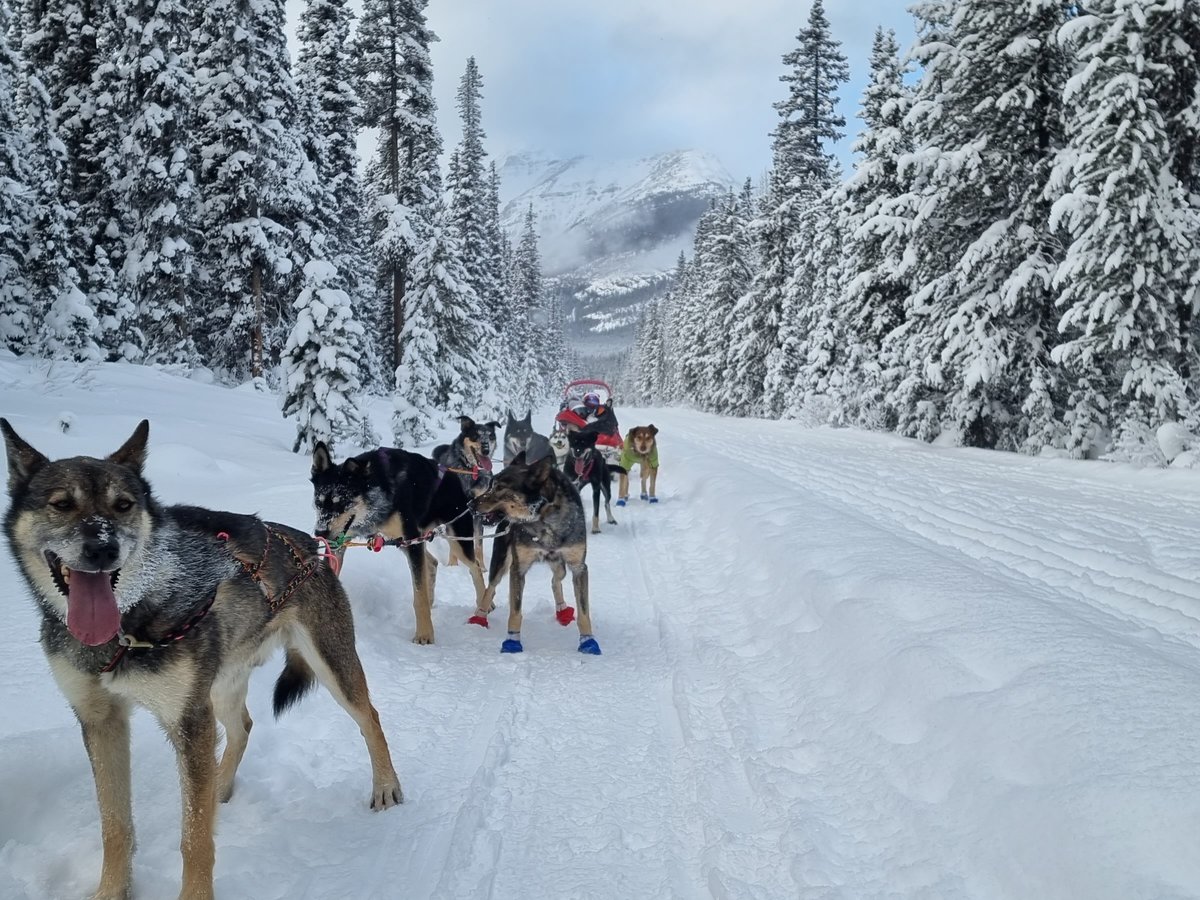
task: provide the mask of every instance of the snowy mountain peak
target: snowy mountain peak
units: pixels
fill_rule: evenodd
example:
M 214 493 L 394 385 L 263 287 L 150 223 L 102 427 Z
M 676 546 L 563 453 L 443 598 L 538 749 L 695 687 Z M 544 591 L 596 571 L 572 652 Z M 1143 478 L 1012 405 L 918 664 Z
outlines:
M 736 184 L 719 160 L 704 151 L 680 150 L 634 160 L 599 160 L 582 156 L 559 160 L 535 152 L 508 156 L 501 165 L 502 220 L 508 232 L 516 234 L 522 226 L 530 203 L 537 217 L 547 274 L 559 274 L 599 259 L 628 243 L 643 246 L 694 232 L 695 223 L 712 197 L 723 195 Z M 674 256 L 664 261 L 664 268 L 674 264 Z M 620 240 L 622 230 L 631 241 Z
M 700 150 L 677 150 L 637 159 L 601 160 L 583 156 L 559 159 L 533 152 L 510 155 L 501 164 L 501 214 L 504 227 L 515 238 L 523 226 L 530 204 L 534 208 L 545 275 L 556 277 L 558 286 L 574 300 L 567 304 L 568 317 L 580 325 L 576 339 L 602 333 L 610 345 L 626 342 L 639 307 L 662 289 L 682 250 L 691 253 L 696 224 L 713 199 L 736 189 L 738 184 L 716 157 Z

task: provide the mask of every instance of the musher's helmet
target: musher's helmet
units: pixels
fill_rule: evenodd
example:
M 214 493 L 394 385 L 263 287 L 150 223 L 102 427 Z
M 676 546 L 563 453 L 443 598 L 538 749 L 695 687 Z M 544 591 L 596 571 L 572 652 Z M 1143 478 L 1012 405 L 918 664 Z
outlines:
M 585 407 L 590 410 L 593 410 L 597 408 L 601 405 L 601 399 L 598 393 L 593 392 L 589 392 L 584 395 L 583 402 Z

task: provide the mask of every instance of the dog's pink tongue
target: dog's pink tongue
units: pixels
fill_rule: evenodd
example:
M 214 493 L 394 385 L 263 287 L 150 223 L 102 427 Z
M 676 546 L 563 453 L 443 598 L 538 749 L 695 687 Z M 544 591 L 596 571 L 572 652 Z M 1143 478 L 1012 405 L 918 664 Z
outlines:
M 67 626 L 72 635 L 86 645 L 93 646 L 104 644 L 117 635 L 120 625 L 120 615 L 111 582 L 111 575 L 107 573 L 89 573 L 72 571 L 69 584 Z
M 491 458 L 487 456 L 480 456 L 478 463 L 478 467 L 483 470 L 490 473 L 493 471 Z

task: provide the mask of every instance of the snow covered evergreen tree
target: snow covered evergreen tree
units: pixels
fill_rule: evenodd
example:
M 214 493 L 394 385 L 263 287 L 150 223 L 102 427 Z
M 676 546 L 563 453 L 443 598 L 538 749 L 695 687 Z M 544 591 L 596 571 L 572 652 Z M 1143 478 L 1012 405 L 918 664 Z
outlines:
M 805 298 L 787 295 L 792 273 L 808 264 L 803 257 L 809 249 L 796 241 L 804 216 L 820 195 L 833 185 L 834 163 L 824 144 L 839 140 L 846 122 L 836 111 L 838 87 L 849 78 L 848 65 L 833 34 L 821 0 L 814 0 L 807 26 L 798 34 L 797 47 L 782 58 L 789 70 L 780 78 L 788 85 L 788 96 L 774 105 L 781 119 L 774 136 L 773 166 L 767 212 L 768 224 L 756 230 L 767 241 L 759 249 L 765 265 L 752 293 L 758 309 L 744 310 L 770 330 L 777 321 L 777 333 L 764 335 L 767 352 L 765 363 L 763 408 L 770 416 L 784 413 L 792 398 L 806 336 L 796 329 L 797 313 Z
M 181 0 L 136 0 L 124 24 L 122 106 L 130 112 L 122 131 L 120 153 L 111 162 L 115 187 L 127 214 L 128 241 L 122 273 L 133 300 L 147 362 L 191 366 L 199 362 L 192 324 L 200 306 L 195 286 L 196 206 L 194 159 L 190 151 L 195 83 L 191 70 L 190 13 Z
M 93 307 L 81 287 L 81 279 L 73 251 L 75 247 L 76 208 L 63 199 L 71 195 L 72 186 L 64 141 L 60 138 L 58 110 L 66 107 L 67 74 L 62 49 L 71 38 L 64 5 L 53 0 L 42 3 L 30 2 L 23 5 L 22 54 L 25 69 L 22 98 L 25 108 L 26 142 L 30 150 L 35 199 L 27 273 L 36 311 L 35 323 L 40 321 L 38 353 L 55 358 L 93 361 L 102 358 L 94 336 L 99 326 Z
M 709 386 L 708 334 L 715 325 L 710 322 L 705 295 L 708 280 L 714 274 L 713 249 L 720 226 L 720 213 L 715 202 L 698 222 L 694 244 L 694 254 L 681 279 L 676 308 L 675 337 L 675 390 L 680 401 L 688 405 L 700 408 L 705 400 L 704 392 Z
M 511 307 L 512 361 L 519 370 L 515 380 L 513 404 L 517 409 L 534 408 L 546 399 L 549 379 L 554 375 L 552 368 L 559 349 L 552 345 L 550 324 L 543 283 L 535 215 L 531 204 L 527 212 L 521 238 L 513 253 L 511 276 L 508 281 L 511 291 Z
M 373 275 L 367 261 L 367 236 L 356 142 L 357 126 L 363 111 L 347 73 L 351 67 L 350 29 L 352 14 L 345 0 L 309 0 L 300 20 L 297 83 L 302 103 L 306 103 L 313 129 L 302 139 L 305 153 L 314 170 L 312 228 L 320 237 L 319 247 L 333 269 L 325 288 L 345 290 L 355 319 L 370 311 L 376 300 Z M 360 337 L 359 374 L 365 386 L 378 391 L 391 381 L 382 377 L 375 341 L 368 340 L 364 329 Z
M 947 213 L 953 212 L 964 244 L 955 249 L 957 257 L 942 290 L 936 292 L 932 318 L 942 334 L 933 344 L 942 360 L 948 391 L 944 415 L 964 445 L 1019 449 L 1029 436 L 1020 412 L 1048 357 L 1055 334 L 1051 284 L 1061 242 L 1048 226 L 1050 199 L 1048 180 L 1053 157 L 1062 141 L 1062 90 L 1066 79 L 1065 60 L 1055 38 L 1066 17 L 1062 0 L 960 0 L 950 25 L 956 52 L 943 93 L 936 147 L 942 152 L 924 157 L 934 166 L 930 186 Z
M 731 192 L 717 208 L 713 231 L 701 266 L 706 271 L 701 296 L 701 307 L 704 311 L 699 336 L 704 363 L 700 370 L 702 382 L 699 406 L 716 412 L 733 413 L 737 411 L 733 387 L 728 374 L 735 361 L 731 339 L 737 322 L 736 307 L 751 285 L 751 249 L 744 203 Z
M 342 279 L 335 266 L 323 260 L 313 260 L 304 266 L 305 287 L 295 302 L 295 321 L 284 352 L 285 386 L 282 415 L 297 417 L 297 436 L 292 452 L 311 453 L 319 440 L 332 447 L 342 442 L 365 448 L 378 445 L 378 438 L 360 407 L 362 388 L 359 377 L 364 331 L 354 317 L 350 296 L 337 285 Z
M 294 270 L 292 235 L 309 200 L 297 134 L 297 100 L 284 40 L 283 0 L 262 0 L 248 5 L 237 0 L 215 0 L 205 6 L 196 37 L 197 124 L 195 140 L 201 160 L 199 179 L 202 284 L 212 303 L 204 322 L 209 363 L 237 377 L 262 376 L 272 353 L 279 350 L 290 323 L 292 281 L 288 277 Z M 279 334 L 280 347 L 272 345 Z
M 411 263 L 411 290 L 406 294 L 405 329 L 402 339 L 403 357 L 396 373 L 396 406 L 392 424 L 398 445 L 422 443 L 434 435 L 433 429 L 444 415 L 468 414 L 480 404 L 480 397 L 470 395 L 475 388 L 470 377 L 474 363 L 469 350 L 480 325 L 488 326 L 480 314 L 479 302 L 467 278 L 462 262 L 461 242 L 448 209 L 439 209 L 427 239 Z
M 901 271 L 903 246 L 906 242 L 905 220 L 893 214 L 893 206 L 905 188 L 898 169 L 901 156 L 911 151 L 911 139 L 903 121 L 910 105 L 894 32 L 877 29 L 871 57 L 871 79 L 863 97 L 861 115 L 865 127 L 853 147 L 861 156 L 854 174 L 834 198 L 838 208 L 838 230 L 845 237 L 844 258 L 845 283 L 840 298 L 846 329 L 847 343 L 839 405 L 848 421 L 868 428 L 889 429 L 895 424 L 884 401 L 882 348 L 885 337 L 901 324 L 909 287 Z
M 364 0 L 362 17 L 355 39 L 353 72 L 363 108 L 362 125 L 379 130 L 378 150 L 367 168 L 367 195 L 371 218 L 371 245 L 382 302 L 376 305 L 377 314 L 364 321 L 369 331 L 390 335 L 387 348 L 381 348 L 381 360 L 395 370 L 403 363 L 402 335 L 406 333 L 405 298 L 413 257 L 422 250 L 442 190 L 438 162 L 442 141 L 436 127 L 429 45 L 438 38 L 427 26 L 425 15 L 427 0 Z
M 1126 455 L 1150 441 L 1159 424 L 1188 417 L 1190 402 L 1179 364 L 1186 348 L 1179 309 L 1195 305 L 1200 276 L 1194 222 L 1184 189 L 1177 176 L 1164 96 L 1172 87 L 1167 73 L 1174 57 L 1160 55 L 1179 25 L 1177 8 L 1144 0 L 1101 0 L 1064 30 L 1082 65 L 1067 87 L 1069 148 L 1058 158 L 1054 176 L 1066 189 L 1054 208 L 1055 220 L 1066 226 L 1072 242 L 1055 276 L 1064 341 L 1054 350 L 1054 359 L 1066 369 L 1070 392 L 1066 415 L 1068 449 L 1080 455 L 1104 444 L 1109 428 Z
M 922 0 L 911 8 L 917 20 L 917 40 L 907 56 L 923 70 L 904 124 L 910 131 L 915 152 L 900 158 L 900 170 L 904 191 L 889 207 L 891 225 L 885 236 L 893 249 L 897 232 L 905 238 L 896 275 L 907 282 L 910 288 L 903 307 L 902 323 L 884 336 L 881 356 L 886 362 L 882 376 L 887 408 L 896 418 L 896 431 L 902 435 L 931 441 L 941 433 L 946 383 L 938 345 L 945 324 L 932 316 L 942 306 L 931 298 L 948 290 L 949 275 L 970 240 L 969 231 L 959 223 L 972 221 L 969 208 L 960 220 L 957 210 L 935 200 L 938 170 L 934 163 L 943 135 L 943 99 L 956 54 L 950 25 L 957 0 Z
M 6 0 L 0 0 L 0 345 L 19 355 L 35 349 L 37 318 L 33 294 L 27 277 L 26 260 L 29 253 L 34 212 L 32 154 L 20 109 L 17 103 L 17 90 L 21 74 L 21 62 L 16 51 L 7 41 L 12 14 Z
M 82 27 L 82 38 L 90 47 L 89 56 L 78 59 L 81 68 L 77 76 L 81 82 L 71 86 L 75 108 L 67 123 L 68 152 L 77 186 L 79 237 L 86 288 L 100 325 L 96 338 L 108 358 L 141 361 L 145 348 L 133 295 L 127 280 L 121 277 L 133 223 L 131 213 L 119 184 L 125 166 L 123 136 L 138 99 L 129 97 L 127 87 L 139 60 L 130 32 L 138 29 L 131 0 L 99 0 L 84 14 L 95 18 Z
M 464 266 L 468 282 L 479 299 L 489 324 L 493 326 L 501 317 L 503 290 L 500 280 L 504 275 L 498 270 L 499 202 L 498 181 L 494 184 L 487 165 L 481 107 L 483 80 L 473 56 L 467 62 L 457 94 L 457 106 L 462 122 L 462 138 L 456 149 L 448 180 L 451 215 L 462 242 Z M 479 360 L 491 373 L 491 362 L 499 353 L 499 343 L 480 348 Z

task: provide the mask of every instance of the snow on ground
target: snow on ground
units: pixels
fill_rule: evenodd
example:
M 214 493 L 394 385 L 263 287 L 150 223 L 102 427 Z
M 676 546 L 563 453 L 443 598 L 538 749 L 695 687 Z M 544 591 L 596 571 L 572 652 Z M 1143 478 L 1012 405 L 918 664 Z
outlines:
M 404 807 L 371 814 L 367 755 L 354 724 L 323 692 L 273 721 L 269 694 L 280 660 L 269 662 L 250 683 L 254 729 L 232 801 L 220 810 L 215 888 L 225 898 L 681 898 L 1200 898 L 1200 690 L 1200 475 L 932 447 L 877 435 L 706 416 L 692 411 L 620 409 L 623 427 L 652 421 L 661 428 L 660 505 L 633 504 L 589 544 L 598 659 L 576 653 L 576 633 L 553 622 L 547 569 L 529 579 L 524 655 L 500 655 L 504 604 L 489 631 L 465 624 L 474 600 L 465 569 L 442 571 L 434 615 L 437 645 L 414 647 L 409 575 L 397 553 L 350 555 L 346 571 L 367 675 L 407 796 Z M 144 415 L 152 420 L 149 475 L 161 499 L 223 507 L 310 527 L 308 460 L 289 453 L 293 433 L 273 398 L 127 366 L 32 366 L 0 357 L 0 414 L 51 456 L 111 452 Z M 36 615 L 10 560 L 0 566 L 0 704 L 0 898 L 84 898 L 99 878 L 100 838 L 90 772 L 76 726 L 36 643 Z M 172 753 L 146 712 L 134 725 L 135 885 L 138 898 L 174 898 L 179 886 L 179 798 Z

